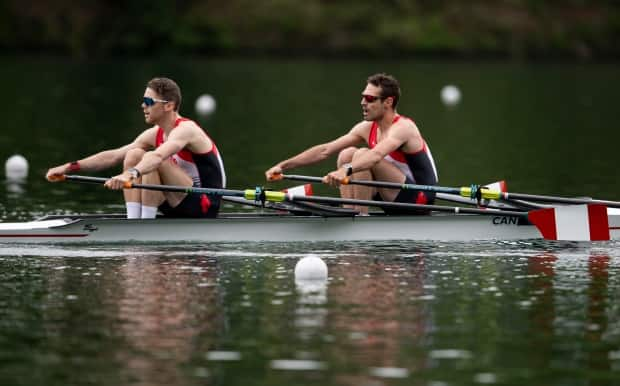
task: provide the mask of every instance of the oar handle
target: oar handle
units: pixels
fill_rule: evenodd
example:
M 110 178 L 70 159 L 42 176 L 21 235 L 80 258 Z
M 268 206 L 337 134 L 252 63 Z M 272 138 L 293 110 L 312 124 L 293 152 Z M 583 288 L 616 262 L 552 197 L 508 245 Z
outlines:
M 285 175 L 281 173 L 275 173 L 270 176 L 269 175 L 268 181 L 277 181 L 281 180 L 285 178 Z
M 48 180 L 52 182 L 56 182 L 65 181 L 66 177 L 64 174 L 55 174 L 48 177 Z

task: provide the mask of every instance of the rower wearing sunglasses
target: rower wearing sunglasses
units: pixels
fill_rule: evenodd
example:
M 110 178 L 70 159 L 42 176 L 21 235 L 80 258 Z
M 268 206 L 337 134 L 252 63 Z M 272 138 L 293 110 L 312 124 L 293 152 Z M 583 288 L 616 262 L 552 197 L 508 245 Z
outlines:
M 136 137 L 134 141 L 119 148 L 103 151 L 77 161 L 71 162 L 49 169 L 46 176 L 49 181 L 57 181 L 56 176 L 79 171 L 95 172 L 123 163 L 123 172 L 111 178 L 104 183 L 107 188 L 116 190 L 121 189 L 129 182 L 148 184 L 160 184 L 193 187 L 225 188 L 225 173 L 222 159 L 213 140 L 193 121 L 183 117 L 179 113 L 182 98 L 180 88 L 173 80 L 166 78 L 154 78 L 147 83 L 141 106 L 146 123 L 152 126 Z M 125 198 L 128 218 L 155 218 L 159 209 L 165 216 L 176 217 L 215 217 L 219 211 L 220 203 L 219 197 L 211 197 L 204 195 L 136 189 L 125 189 L 123 193 Z
M 362 93 L 361 103 L 363 120 L 355 125 L 348 133 L 330 142 L 314 146 L 290 158 L 280 162 L 265 172 L 267 180 L 274 180 L 286 170 L 316 163 L 338 153 L 337 168 L 323 177 L 323 182 L 340 188 L 341 197 L 349 199 L 372 200 L 424 204 L 432 204 L 435 198 L 434 193 L 429 191 L 404 190 L 371 187 L 367 186 L 340 184 L 347 178 L 354 180 L 372 180 L 399 183 L 427 185 L 437 185 L 438 175 L 430 149 L 413 120 L 397 113 L 396 108 L 401 94 L 398 81 L 391 75 L 381 73 L 370 76 Z M 401 209 L 383 209 L 390 214 L 408 214 L 421 212 Z M 363 214 L 368 214 L 368 207 L 358 206 L 353 208 Z M 361 143 L 367 146 L 358 148 Z

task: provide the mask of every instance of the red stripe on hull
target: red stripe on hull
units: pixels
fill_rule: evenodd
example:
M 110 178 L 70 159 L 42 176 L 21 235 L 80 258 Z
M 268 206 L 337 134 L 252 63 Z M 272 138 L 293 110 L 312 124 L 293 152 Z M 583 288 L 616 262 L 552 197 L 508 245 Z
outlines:
M 590 240 L 595 241 L 599 241 L 610 240 L 609 226 L 608 221 L 607 207 L 603 205 L 596 205 L 592 204 L 588 206 L 588 217 L 590 229 Z
M 528 213 L 528 217 L 529 221 L 535 225 L 541 233 L 544 238 L 548 240 L 557 240 L 557 232 L 555 216 L 555 212 L 554 208 L 545 208 L 531 211 Z
M 0 235 L 0 237 L 6 238 L 10 238 L 14 237 L 19 238 L 25 238 L 30 237 L 34 238 L 39 237 L 45 237 L 54 238 L 67 237 L 74 238 L 81 237 L 85 237 L 89 235 L 87 234 L 10 234 L 8 235 Z

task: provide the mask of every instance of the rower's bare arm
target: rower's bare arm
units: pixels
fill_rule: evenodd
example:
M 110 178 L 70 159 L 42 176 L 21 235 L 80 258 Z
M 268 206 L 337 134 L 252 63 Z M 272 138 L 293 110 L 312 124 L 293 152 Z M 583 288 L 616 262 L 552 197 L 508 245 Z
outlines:
M 268 180 L 274 179 L 274 175 L 280 174 L 285 170 L 292 169 L 317 163 L 326 159 L 330 156 L 348 147 L 357 145 L 363 141 L 364 137 L 360 135 L 356 125 L 350 132 L 330 142 L 314 146 L 293 157 L 280 162 L 265 172 L 265 174 Z
M 128 151 L 134 148 L 139 148 L 148 149 L 151 145 L 150 139 L 154 134 L 150 133 L 151 129 L 148 129 L 140 135 L 131 143 L 115 149 L 105 150 L 74 162 L 73 168 L 70 162 L 49 169 L 45 177 L 50 181 L 57 181 L 56 176 L 62 175 L 74 170 L 85 171 L 90 172 L 108 169 L 122 162 Z
M 416 135 L 417 129 L 414 133 L 411 126 L 407 125 L 399 125 L 392 128 L 388 136 L 375 145 L 376 146 L 368 151 L 363 153 L 352 162 L 353 171 L 357 172 L 369 169 L 379 162 L 392 152 L 400 148 L 407 143 L 408 139 Z
M 203 145 L 203 148 L 196 148 L 197 137 L 200 135 L 192 126 L 180 125 L 172 131 L 166 141 L 154 150 L 146 153 L 135 167 L 143 175 L 159 168 L 160 164 L 184 148 L 188 147 L 199 152 L 207 152 L 211 150 L 212 146 L 212 142 L 207 139 L 208 143 Z

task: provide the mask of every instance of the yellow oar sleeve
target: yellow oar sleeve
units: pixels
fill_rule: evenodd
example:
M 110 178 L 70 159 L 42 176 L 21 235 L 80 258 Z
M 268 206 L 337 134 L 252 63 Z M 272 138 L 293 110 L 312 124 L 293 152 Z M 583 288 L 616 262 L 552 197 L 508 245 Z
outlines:
M 484 199 L 500 199 L 503 192 L 491 190 L 490 189 L 482 188 L 481 191 L 481 197 Z M 460 195 L 464 197 L 470 198 L 475 197 L 475 193 L 474 191 L 472 196 L 472 188 L 470 187 L 463 187 L 461 188 L 460 189 Z
M 265 196 L 265 201 L 272 202 L 281 202 L 285 201 L 286 197 L 286 193 L 282 192 L 274 191 L 262 191 Z M 244 191 L 244 198 L 248 200 L 261 200 L 261 197 L 257 197 L 257 190 L 248 189 Z M 260 195 L 261 192 L 258 193 Z

